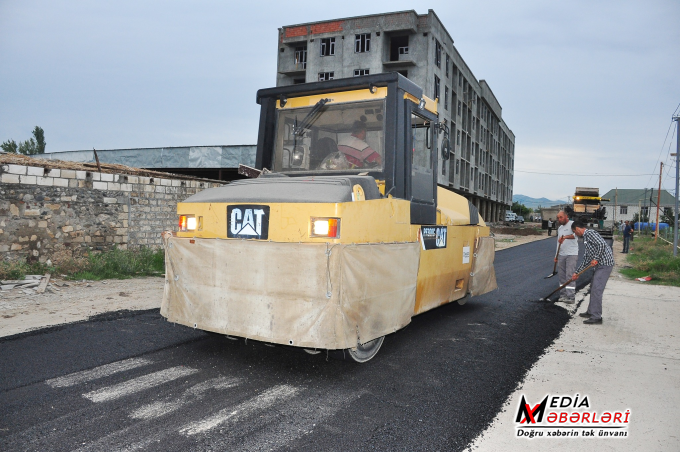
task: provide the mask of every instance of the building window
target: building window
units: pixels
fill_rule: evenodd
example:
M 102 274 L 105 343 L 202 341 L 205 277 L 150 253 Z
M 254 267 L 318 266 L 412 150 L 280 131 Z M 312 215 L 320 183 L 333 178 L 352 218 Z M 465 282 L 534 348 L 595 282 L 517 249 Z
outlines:
M 296 47 L 294 55 L 296 68 L 306 69 L 307 57 L 307 45 L 301 46 Z
M 293 84 L 301 84 L 305 83 L 305 79 L 303 78 L 298 78 L 293 80 Z
M 438 40 L 434 42 L 436 42 L 435 47 L 435 63 L 438 68 L 441 68 L 441 62 L 442 50 L 441 45 Z
M 365 33 L 363 34 L 359 34 L 355 35 L 355 53 L 359 53 L 370 52 L 370 47 L 371 33 Z
M 401 70 L 399 71 L 398 72 L 398 73 L 407 78 L 408 78 L 408 71 L 406 70 Z
M 462 86 L 463 82 L 463 78 L 462 73 L 459 72 L 458 75 L 459 73 L 458 82 L 459 86 Z
M 459 145 L 460 145 L 461 139 L 461 131 L 459 130 L 457 130 L 457 135 L 456 144 Z
M 459 174 L 459 170 L 460 162 L 459 160 L 456 160 L 456 174 Z
M 447 86 L 445 86 L 444 101 L 444 106 L 445 110 L 448 110 L 448 105 L 449 91 L 449 87 Z
M 440 97 L 440 81 L 439 77 L 435 75 L 434 78 L 434 99 L 436 99 Z
M 331 56 L 335 55 L 335 38 L 321 38 L 320 56 Z
M 624 215 L 628 213 L 627 210 L 627 206 L 620 206 L 620 214 L 624 214 Z
M 450 58 L 448 54 L 446 54 L 446 61 L 445 65 L 446 77 L 448 78 L 450 77 L 450 73 L 449 69 L 450 65 Z
M 648 216 L 649 212 L 649 207 L 645 207 L 647 206 L 641 208 L 641 216 Z
M 334 72 L 321 72 L 320 74 L 319 72 L 319 76 L 318 80 L 320 81 L 324 81 L 333 80 L 334 78 Z
M 360 76 L 369 75 L 369 69 L 355 69 L 354 71 L 354 75 L 355 77 Z
M 390 38 L 390 47 L 389 51 L 390 53 L 389 57 L 390 61 L 408 60 L 409 51 L 409 36 L 396 36 Z
M 458 101 L 458 115 L 461 115 L 462 107 L 462 102 L 460 101 Z

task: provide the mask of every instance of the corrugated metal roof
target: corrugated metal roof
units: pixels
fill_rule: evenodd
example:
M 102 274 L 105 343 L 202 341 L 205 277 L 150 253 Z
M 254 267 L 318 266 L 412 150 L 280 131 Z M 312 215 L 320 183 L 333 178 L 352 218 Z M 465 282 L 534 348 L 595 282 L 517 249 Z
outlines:
M 601 203 L 607 205 L 612 205 L 616 202 L 617 205 L 637 205 L 639 202 L 644 204 L 645 200 L 645 189 L 618 189 L 618 196 L 617 194 L 617 190 L 614 189 L 601 196 L 610 199 L 610 201 Z M 675 202 L 675 198 L 666 190 L 661 190 L 661 206 L 673 206 Z M 652 190 L 647 189 L 646 194 L 646 199 L 648 202 L 651 196 L 654 204 L 657 202 L 658 190 L 656 189 Z
M 238 168 L 240 164 L 251 166 L 255 166 L 256 145 L 230 145 L 228 146 L 197 146 L 102 150 L 97 150 L 97 154 L 101 163 L 120 164 L 139 168 L 156 169 L 171 168 L 178 169 L 182 168 L 191 169 L 214 168 Z M 41 154 L 41 158 L 88 163 L 95 162 L 93 150 L 87 151 L 71 151 Z

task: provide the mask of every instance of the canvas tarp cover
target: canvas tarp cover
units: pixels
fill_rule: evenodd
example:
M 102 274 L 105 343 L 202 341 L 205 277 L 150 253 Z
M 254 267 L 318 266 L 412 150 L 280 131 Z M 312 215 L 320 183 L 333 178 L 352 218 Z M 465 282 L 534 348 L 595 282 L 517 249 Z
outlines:
M 475 252 L 471 276 L 470 278 L 469 289 L 471 296 L 481 295 L 496 289 L 497 285 L 494 266 L 495 248 L 495 239 L 492 237 L 479 237 L 477 248 Z
M 408 324 L 414 311 L 416 284 L 420 252 L 418 243 L 372 244 L 351 245 L 339 244 L 281 243 L 242 240 L 194 239 L 172 237 L 166 234 L 164 240 L 166 251 L 166 279 L 161 314 L 170 321 L 205 330 L 269 342 L 321 349 L 338 349 L 351 348 L 399 329 Z

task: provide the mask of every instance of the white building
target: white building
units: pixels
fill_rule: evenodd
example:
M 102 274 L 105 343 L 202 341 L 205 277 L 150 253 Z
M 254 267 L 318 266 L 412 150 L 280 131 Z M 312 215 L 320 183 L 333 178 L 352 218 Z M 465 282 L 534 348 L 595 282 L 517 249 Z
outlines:
M 601 196 L 610 200 L 602 203 L 607 209 L 607 218 L 604 225 L 610 225 L 615 221 L 619 223 L 626 221 L 632 221 L 634 216 L 641 212 L 643 217 L 648 216 L 650 222 L 655 222 L 658 210 L 660 221 L 666 208 L 673 209 L 675 201 L 674 197 L 665 190 L 661 190 L 660 207 L 656 206 L 659 193 L 657 189 L 614 189 Z

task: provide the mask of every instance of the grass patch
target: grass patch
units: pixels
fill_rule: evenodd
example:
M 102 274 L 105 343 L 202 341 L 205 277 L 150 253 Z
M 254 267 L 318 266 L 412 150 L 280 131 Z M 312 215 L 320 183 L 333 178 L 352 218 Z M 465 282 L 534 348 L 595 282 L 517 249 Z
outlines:
M 114 279 L 124 279 L 141 276 L 160 276 L 164 274 L 164 249 L 141 248 L 132 250 L 115 249 L 99 253 L 91 253 L 82 257 L 69 257 L 55 258 L 55 262 L 51 265 L 37 263 L 15 262 L 0 262 L 0 279 L 23 279 L 26 274 L 43 274 L 48 272 L 54 275 L 67 275 L 67 279 L 84 279 L 91 280 Z
M 29 274 L 44 274 L 47 268 L 44 264 L 36 263 L 26 263 L 25 261 L 11 262 L 0 261 L 0 279 L 5 280 L 15 280 L 22 279 Z
M 680 286 L 680 257 L 673 257 L 672 246 L 660 240 L 655 243 L 653 238 L 644 238 L 636 237 L 634 241 L 630 243 L 630 253 L 627 257 L 627 262 L 633 266 L 629 269 L 622 269 L 621 272 L 625 276 L 633 278 L 648 276 L 652 277 L 651 283 L 676 286 Z

